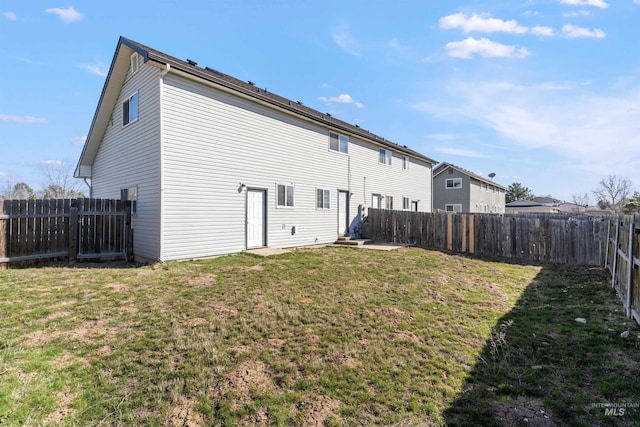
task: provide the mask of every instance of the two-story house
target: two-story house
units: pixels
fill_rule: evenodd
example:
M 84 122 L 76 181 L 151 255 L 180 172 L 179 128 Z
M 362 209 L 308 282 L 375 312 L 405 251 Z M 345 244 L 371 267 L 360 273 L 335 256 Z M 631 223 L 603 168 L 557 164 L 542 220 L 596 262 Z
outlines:
M 404 146 L 393 143 L 366 130 L 260 88 L 189 60 L 183 61 L 125 38 L 120 38 L 75 174 L 79 178 L 90 180 L 92 196 L 102 198 L 126 198 L 133 201 L 134 252 L 139 259 L 162 261 L 195 258 L 237 252 L 256 247 L 288 247 L 328 243 L 345 234 L 358 236 L 365 206 L 431 211 L 431 183 L 433 160 Z
M 506 188 L 492 181 L 460 167 L 449 163 L 444 162 L 437 165 L 433 171 L 433 209 L 455 212 L 474 213 L 505 213 L 505 206 Z

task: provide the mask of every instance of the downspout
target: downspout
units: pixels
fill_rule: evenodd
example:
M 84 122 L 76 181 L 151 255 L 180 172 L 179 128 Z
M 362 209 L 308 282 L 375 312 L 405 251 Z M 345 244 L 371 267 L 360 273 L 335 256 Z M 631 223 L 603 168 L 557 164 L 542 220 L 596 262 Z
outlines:
M 157 257 L 161 261 L 165 261 L 164 246 L 165 246 L 164 239 L 164 226 L 165 220 L 164 197 L 164 167 L 163 144 L 164 131 L 163 126 L 164 93 L 164 78 L 171 69 L 170 63 L 166 63 L 164 68 L 161 72 L 159 80 L 159 88 L 158 86 L 159 94 L 159 134 L 160 178 L 160 218 L 159 245 Z
M 92 186 L 87 181 L 87 177 L 83 178 L 84 183 L 86 184 L 89 189 L 89 198 L 91 198 L 93 197 L 92 192 Z
M 166 62 L 165 67 L 162 71 L 160 77 L 162 78 L 170 71 L 171 67 L 169 63 L 167 63 Z

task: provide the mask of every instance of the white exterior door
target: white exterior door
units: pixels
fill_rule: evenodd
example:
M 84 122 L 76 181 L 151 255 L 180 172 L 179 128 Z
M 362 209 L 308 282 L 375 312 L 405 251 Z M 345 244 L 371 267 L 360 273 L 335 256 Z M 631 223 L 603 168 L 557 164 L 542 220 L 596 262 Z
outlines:
M 344 191 L 338 191 L 338 235 L 342 236 L 348 233 L 349 223 L 348 195 L 348 192 Z
M 247 190 L 247 211 L 246 216 L 247 220 L 246 229 L 246 241 L 247 248 L 262 247 L 266 245 L 266 237 L 265 228 L 266 207 L 265 203 L 266 199 L 266 195 L 264 190 Z

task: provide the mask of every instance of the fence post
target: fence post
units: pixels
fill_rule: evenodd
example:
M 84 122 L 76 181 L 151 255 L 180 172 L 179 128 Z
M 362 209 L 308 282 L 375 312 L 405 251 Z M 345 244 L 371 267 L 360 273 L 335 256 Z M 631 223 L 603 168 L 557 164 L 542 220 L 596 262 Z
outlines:
M 626 293 L 625 304 L 626 316 L 631 319 L 631 314 L 633 282 L 634 260 L 634 255 L 633 251 L 634 249 L 635 227 L 635 223 L 632 221 L 629 228 L 628 265 L 627 295 Z
M 125 202 L 125 217 L 126 243 L 126 259 L 128 262 L 132 262 L 135 260 L 134 251 L 134 230 L 132 226 L 132 215 L 131 202 Z
M 607 233 L 605 251 L 605 269 L 608 269 L 607 268 L 611 271 L 609 264 L 609 252 L 610 240 L 611 224 L 611 220 L 607 220 Z
M 615 288 L 616 275 L 617 271 L 618 243 L 620 227 L 620 223 L 618 217 L 616 220 L 616 231 L 614 244 L 613 248 L 614 254 L 613 252 L 612 269 L 611 271 L 612 275 L 612 279 L 611 284 L 612 288 Z
M 72 200 L 70 209 L 69 214 L 69 244 L 68 255 L 70 263 L 74 263 L 76 260 L 78 252 L 78 240 L 79 238 L 78 233 L 80 217 L 79 218 L 77 203 L 78 205 L 78 200 Z
M 10 222 L 8 216 L 3 214 L 0 210 L 0 269 L 5 269 L 8 265 L 7 250 L 6 252 L 7 247 L 7 243 L 6 234 L 7 227 Z

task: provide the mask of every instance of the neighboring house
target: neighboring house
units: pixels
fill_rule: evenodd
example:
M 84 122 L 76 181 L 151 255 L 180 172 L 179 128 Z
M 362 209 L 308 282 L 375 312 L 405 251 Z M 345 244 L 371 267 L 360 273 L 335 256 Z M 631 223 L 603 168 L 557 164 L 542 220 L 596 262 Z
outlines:
M 433 169 L 433 208 L 447 211 L 471 213 L 505 213 L 505 202 L 506 188 L 467 170 L 449 163 L 443 162 Z
M 292 101 L 189 60 L 183 61 L 124 38 L 120 39 L 74 176 L 91 180 L 91 197 L 126 198 L 133 201 L 134 252 L 137 258 L 162 261 L 203 257 L 236 252 L 255 247 L 286 247 L 329 243 L 345 233 L 358 237 L 365 207 L 431 211 L 431 183 L 433 160 L 404 146 L 390 142 L 363 129 Z
M 534 197 L 531 201 L 542 204 L 542 205 L 552 207 L 559 207 L 559 206 L 562 202 L 562 201 L 551 197 L 541 196 L 537 196 L 539 197 Z
M 561 211 L 557 208 L 559 207 L 549 206 L 541 203 L 528 200 L 519 200 L 506 204 L 505 213 L 558 213 Z
M 587 207 L 582 205 L 577 204 L 568 202 L 558 203 L 557 208 L 558 208 L 560 212 L 564 213 L 573 214 L 585 214 L 587 210 Z

